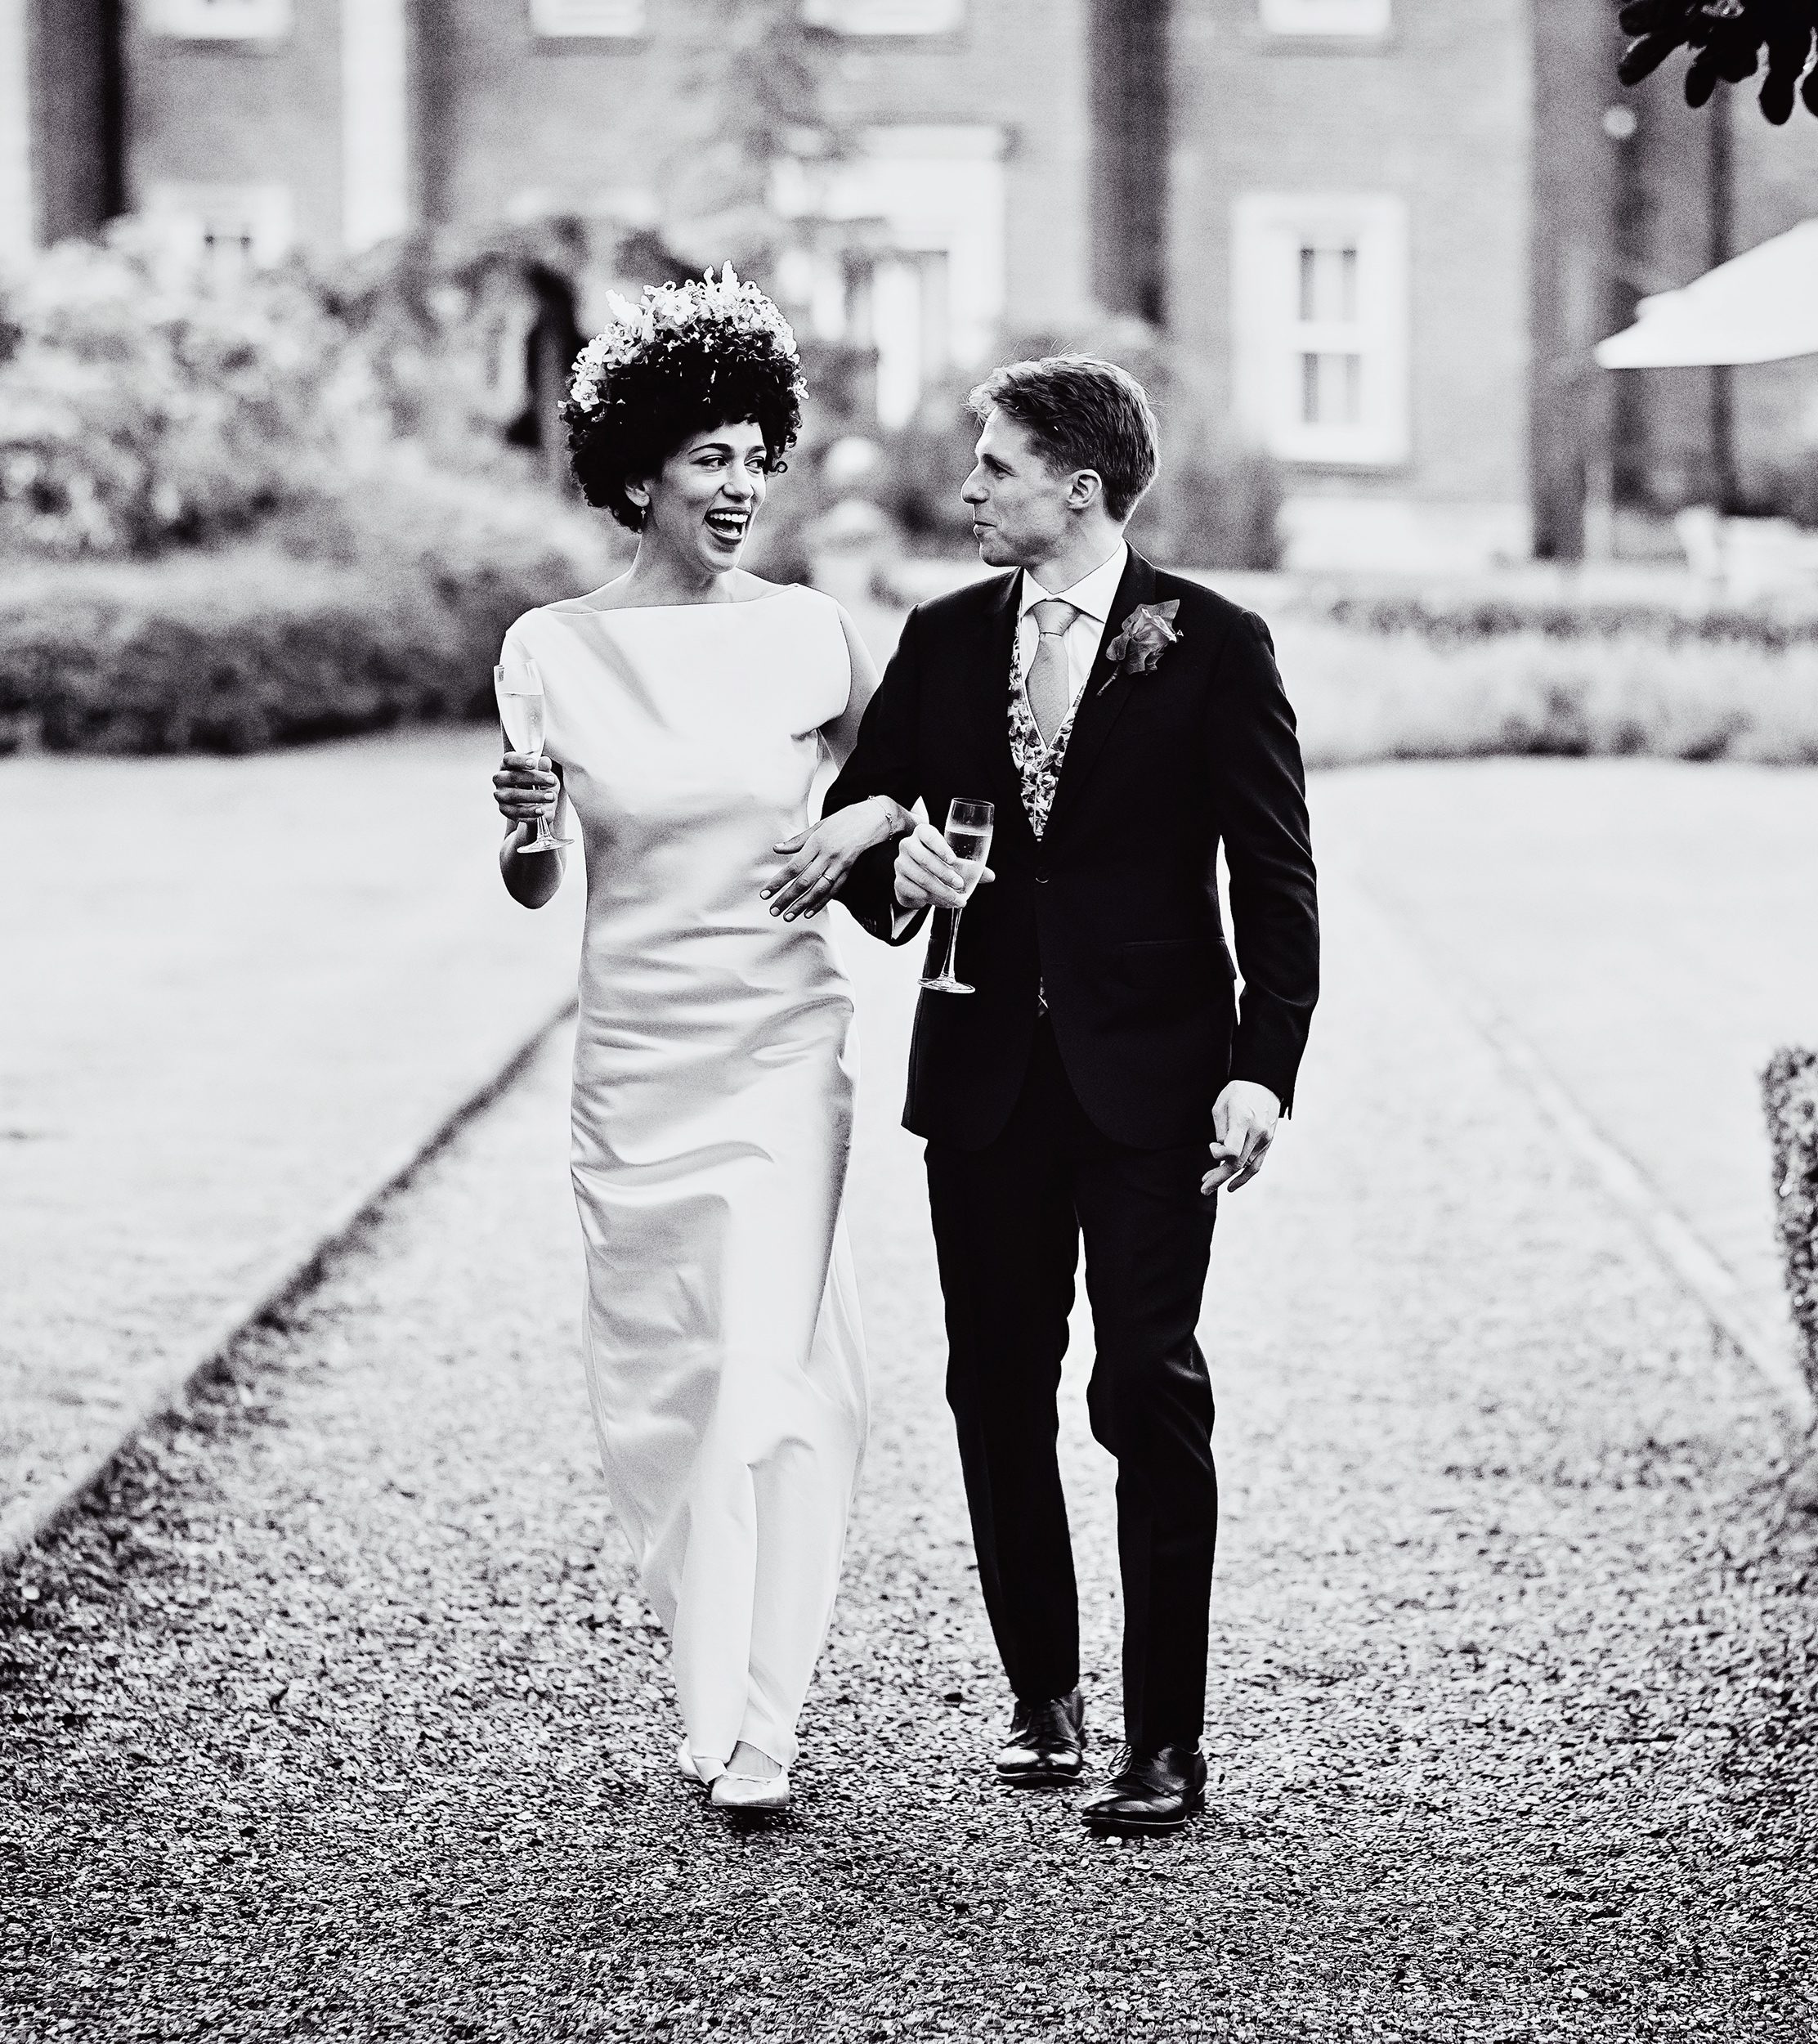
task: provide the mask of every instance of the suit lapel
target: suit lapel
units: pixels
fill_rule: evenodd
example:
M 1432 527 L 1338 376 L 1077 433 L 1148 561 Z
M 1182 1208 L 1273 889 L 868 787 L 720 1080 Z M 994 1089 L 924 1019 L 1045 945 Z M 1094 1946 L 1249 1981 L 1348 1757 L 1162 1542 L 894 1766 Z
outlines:
M 1045 833 L 1050 837 L 1077 801 L 1078 788 L 1089 773 L 1130 693 L 1135 677 L 1117 675 L 1107 652 L 1134 607 L 1153 600 L 1157 577 L 1153 566 L 1132 549 L 1120 580 L 1091 673 L 1078 704 Z

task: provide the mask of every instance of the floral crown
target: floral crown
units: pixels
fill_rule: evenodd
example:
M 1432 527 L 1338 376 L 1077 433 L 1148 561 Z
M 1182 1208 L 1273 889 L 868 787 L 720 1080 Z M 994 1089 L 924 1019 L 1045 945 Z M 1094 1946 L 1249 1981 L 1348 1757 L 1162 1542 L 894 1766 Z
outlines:
M 568 412 L 577 419 L 589 419 L 604 411 L 614 379 L 634 365 L 657 364 L 685 352 L 737 361 L 780 360 L 792 366 L 798 396 L 804 391 L 794 331 L 777 306 L 756 285 L 740 280 L 729 261 L 715 280 L 710 265 L 702 280 L 643 288 L 641 303 L 634 306 L 615 291 L 606 294 L 611 322 L 589 342 L 575 360 L 568 388 Z

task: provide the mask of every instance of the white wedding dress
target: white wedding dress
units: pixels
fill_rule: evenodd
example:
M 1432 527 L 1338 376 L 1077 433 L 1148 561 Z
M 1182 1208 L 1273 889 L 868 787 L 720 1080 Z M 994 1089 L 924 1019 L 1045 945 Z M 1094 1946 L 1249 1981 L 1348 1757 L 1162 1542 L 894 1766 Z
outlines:
M 548 746 L 584 840 L 587 897 L 572 1101 L 572 1172 L 587 1253 L 584 1360 L 607 1485 L 647 1599 L 669 1630 L 687 1746 L 709 1779 L 745 1739 L 786 1767 L 796 1758 L 795 1722 L 831 1616 L 867 1419 L 862 1340 L 842 1211 L 857 1068 L 852 997 L 825 917 L 784 923 L 759 897 L 782 863 L 771 847 L 807 823 L 823 726 L 847 706 L 850 660 L 836 605 L 817 592 L 795 587 L 754 602 L 616 610 L 584 597 L 529 612 L 506 635 L 506 666 L 535 659 L 548 698 Z

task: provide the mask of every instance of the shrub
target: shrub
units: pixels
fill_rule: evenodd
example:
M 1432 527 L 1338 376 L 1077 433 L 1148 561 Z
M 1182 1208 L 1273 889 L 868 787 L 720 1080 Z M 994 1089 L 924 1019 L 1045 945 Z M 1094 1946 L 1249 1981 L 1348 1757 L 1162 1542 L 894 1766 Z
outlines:
M 1284 677 L 1300 719 L 1304 751 L 1311 765 L 1345 765 L 1388 759 L 1459 758 L 1509 755 L 1571 756 L 1643 755 L 1700 761 L 1722 759 L 1775 764 L 1818 764 L 1818 645 L 1802 644 L 1776 651 L 1759 645 L 1628 637 L 1563 640 L 1530 630 L 1473 641 L 1440 641 L 1417 631 L 1361 633 L 1287 609 L 1270 616 Z
M 1763 1075 L 1763 1092 L 1773 1153 L 1778 1228 L 1785 1256 L 1788 1286 L 1807 1383 L 1818 1399 L 1818 1051 L 1784 1047 L 1775 1054 Z
M 137 222 L 120 222 L 102 243 L 65 242 L 0 291 L 0 548 L 38 555 L 124 557 L 222 538 L 321 486 L 365 409 L 363 379 L 311 292 L 296 275 L 266 275 L 228 282 Z
M 1204 433 L 1177 453 L 1170 453 L 1165 441 L 1162 470 L 1131 523 L 1130 539 L 1142 552 L 1168 566 L 1269 571 L 1279 566 L 1283 549 L 1278 522 L 1284 494 L 1280 466 L 1265 454 L 1223 443 Z
M 343 500 L 320 500 L 268 527 L 255 541 L 171 556 L 159 563 L 85 563 L 43 567 L 13 577 L 0 604 L 0 731 L 54 750 L 142 753 L 190 751 L 240 751 L 386 728 L 491 716 L 490 667 L 505 629 L 523 610 L 596 584 L 611 572 L 611 549 L 593 524 L 548 499 L 396 468 L 370 475 Z
M 1757 515 L 1786 518 L 1807 530 L 1818 530 L 1818 448 L 1807 447 L 1802 457 L 1785 459 L 1764 464 L 1745 488 L 1746 509 Z
M 1377 635 L 1413 635 L 1441 646 L 1468 644 L 1527 634 L 1557 641 L 1645 640 L 1675 645 L 1753 646 L 1775 652 L 1803 644 L 1818 644 L 1818 613 L 1794 615 L 1763 607 L 1721 607 L 1690 610 L 1619 598 L 1502 590 L 1492 593 L 1466 585 L 1446 591 L 1407 589 L 1357 593 L 1337 586 L 1314 585 L 1294 598 L 1296 608 L 1357 631 Z

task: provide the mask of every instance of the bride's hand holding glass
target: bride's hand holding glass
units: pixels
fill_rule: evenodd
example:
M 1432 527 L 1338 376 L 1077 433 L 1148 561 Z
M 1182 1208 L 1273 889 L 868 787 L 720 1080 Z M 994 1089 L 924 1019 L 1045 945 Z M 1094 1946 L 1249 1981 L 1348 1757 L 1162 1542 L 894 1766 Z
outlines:
M 559 796 L 559 781 L 545 758 L 508 751 L 492 778 L 495 802 L 503 817 L 511 824 L 526 823 L 535 826 L 545 817 L 553 822 Z
M 553 826 L 559 800 L 559 779 L 542 752 L 547 726 L 544 685 L 534 662 L 526 659 L 516 673 L 501 665 L 494 666 L 495 691 L 508 746 L 501 766 L 494 774 L 495 800 L 509 823 L 533 824 L 532 835 L 517 848 L 521 855 L 564 849 L 571 840 L 555 836 Z

